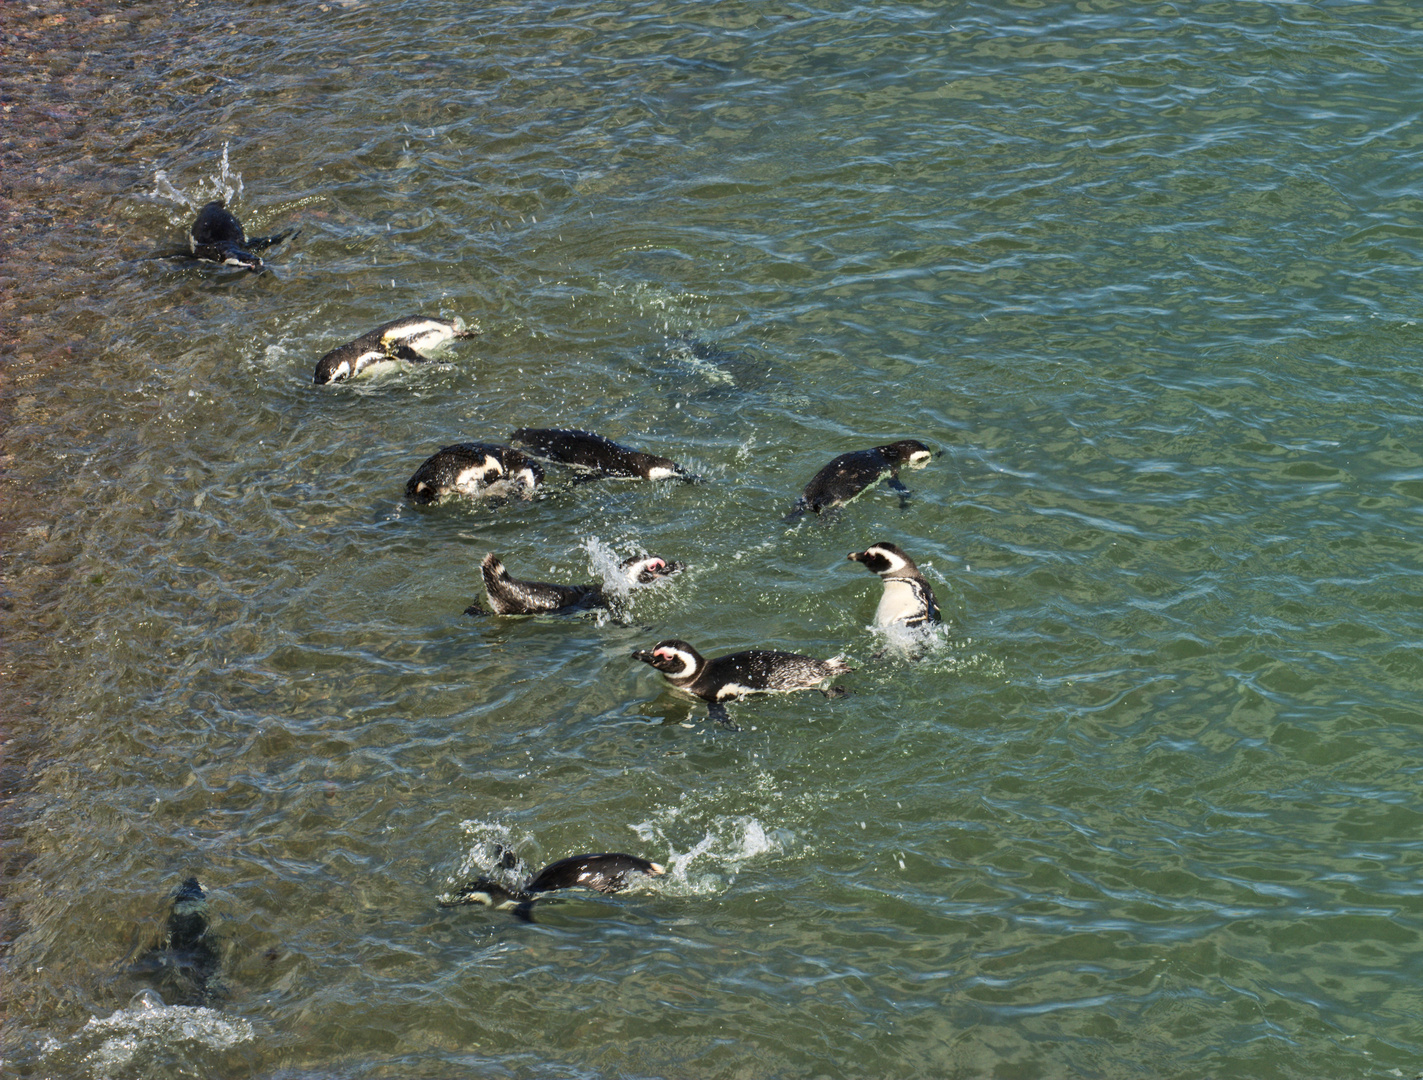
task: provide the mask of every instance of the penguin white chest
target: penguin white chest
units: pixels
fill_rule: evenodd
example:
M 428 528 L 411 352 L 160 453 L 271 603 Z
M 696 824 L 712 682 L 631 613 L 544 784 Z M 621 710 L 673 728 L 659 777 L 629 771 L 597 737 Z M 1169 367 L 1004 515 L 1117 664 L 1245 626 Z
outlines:
M 910 581 L 899 579 L 884 579 L 884 591 L 876 612 L 875 621 L 877 625 L 884 626 L 897 622 L 904 622 L 923 616 L 925 612 L 924 602 Z

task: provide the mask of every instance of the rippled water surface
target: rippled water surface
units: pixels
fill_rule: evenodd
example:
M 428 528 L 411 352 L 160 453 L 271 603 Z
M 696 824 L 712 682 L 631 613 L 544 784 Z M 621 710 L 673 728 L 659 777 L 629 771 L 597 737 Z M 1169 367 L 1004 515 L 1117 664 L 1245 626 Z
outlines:
M 5 1068 L 32 1077 L 1397 1077 L 1419 1071 L 1423 720 L 1423 379 L 1419 377 L 1423 18 L 1412 4 L 1126 4 L 475 3 L 339 1 L 6 10 L 0 66 L 7 119 L 3 322 L 5 688 Z M 503 440 L 518 426 L 583 427 L 684 462 L 703 484 L 553 484 L 534 501 L 412 507 L 404 481 L 440 445 Z M 850 659 L 849 696 L 785 695 L 732 704 L 733 732 L 629 655 L 671 636 L 716 654 L 759 645 Z M 577 583 L 640 551 L 688 563 L 679 579 L 633 594 L 624 618 L 477 619 L 478 561 L 491 550 L 518 576 Z M 573 892 L 539 903 L 535 922 L 436 900 L 492 868 L 502 845 L 530 868 L 583 851 L 630 851 L 667 865 L 667 876 L 615 897 Z M 479 322 L 482 336 L 370 380 L 314 388 L 315 359 L 375 324 L 416 311 Z M 868 629 L 881 586 L 845 555 L 879 539 L 910 551 L 938 593 L 946 629 L 914 658 Z M 910 436 L 935 448 L 933 463 L 825 520 L 782 520 L 805 481 L 834 455 Z M 191 873 L 208 888 L 222 968 L 208 996 L 134 963 L 160 933 L 173 890 Z M 201 203 L 221 195 L 255 234 L 301 226 L 261 276 L 169 259 Z

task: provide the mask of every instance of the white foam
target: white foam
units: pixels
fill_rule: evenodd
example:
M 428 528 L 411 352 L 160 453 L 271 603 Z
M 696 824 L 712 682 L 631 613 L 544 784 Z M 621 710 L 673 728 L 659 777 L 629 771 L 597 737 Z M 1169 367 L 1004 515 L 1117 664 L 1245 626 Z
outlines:
M 257 1032 L 250 1021 L 205 1007 L 165 1005 L 157 992 L 144 991 L 134 996 L 129 1006 L 103 1018 L 91 1018 L 75 1036 L 76 1041 L 85 1042 L 97 1038 L 103 1041 L 84 1058 L 96 1075 L 106 1076 L 130 1064 L 137 1055 L 150 1048 L 166 1047 L 181 1043 L 196 1044 L 209 1050 L 224 1050 L 255 1038 Z M 46 1046 L 46 1053 L 63 1048 L 61 1043 Z
M 708 828 L 703 837 L 685 851 L 678 852 L 663 833 L 663 828 L 679 816 L 676 808 L 663 812 L 661 821 L 647 821 L 632 827 L 644 843 L 656 840 L 669 844 L 665 891 L 686 894 L 707 894 L 722 891 L 727 881 L 738 873 L 745 862 L 762 855 L 782 851 L 789 835 L 768 830 L 756 817 L 748 815 L 723 818 Z M 693 874 L 694 864 L 700 872 Z

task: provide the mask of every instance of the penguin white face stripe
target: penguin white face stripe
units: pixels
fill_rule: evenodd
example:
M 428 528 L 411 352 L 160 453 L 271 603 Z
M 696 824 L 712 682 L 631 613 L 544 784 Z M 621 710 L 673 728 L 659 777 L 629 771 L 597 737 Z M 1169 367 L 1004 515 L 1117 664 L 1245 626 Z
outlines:
M 697 666 L 695 657 L 684 651 L 665 647 L 654 650 L 653 655 L 658 658 L 675 659 L 680 660 L 680 669 L 676 671 L 667 671 L 663 673 L 669 678 L 679 678 L 689 676 L 695 671 Z
M 866 551 L 865 555 L 875 555 L 889 563 L 887 568 L 878 572 L 882 575 L 898 572 L 908 565 L 905 559 L 897 553 L 875 545 Z

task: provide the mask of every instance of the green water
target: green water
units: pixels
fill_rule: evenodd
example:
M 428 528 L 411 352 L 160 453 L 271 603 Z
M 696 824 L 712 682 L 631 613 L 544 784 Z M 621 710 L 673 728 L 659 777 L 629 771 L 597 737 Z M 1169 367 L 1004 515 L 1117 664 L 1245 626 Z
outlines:
M 20 118 L 6 135 L 40 170 L 15 173 L 3 309 L 5 737 L 5 1068 L 25 1077 L 1413 1077 L 1420 1070 L 1423 710 L 1423 379 L 1419 378 L 1423 16 L 1408 4 L 421 4 L 360 2 L 119 7 L 115 18 L 36 5 L 7 30 L 68 35 L 37 60 L 12 40 L 0 76 Z M 584 427 L 686 463 L 704 484 L 553 486 L 537 501 L 415 509 L 400 498 L 410 472 L 443 444 L 505 439 L 516 426 Z M 669 636 L 716 654 L 759 645 L 851 660 L 848 698 L 785 694 L 732 705 L 733 733 L 629 655 Z M 513 846 L 529 868 L 582 851 L 629 851 L 668 865 L 668 876 L 616 898 L 577 893 L 539 904 L 536 924 L 435 900 L 490 865 L 494 844 Z M 518 577 L 591 582 L 609 560 L 645 550 L 690 565 L 676 581 L 636 594 L 626 619 L 472 619 L 480 558 L 495 551 Z M 210 889 L 225 992 L 205 1011 L 129 969 L 189 873 Z M 484 334 L 426 364 L 346 386 L 312 387 L 316 358 L 375 324 L 416 311 L 478 321 Z M 782 521 L 803 483 L 835 454 L 908 436 L 942 451 L 898 496 L 881 488 L 827 521 Z M 881 539 L 909 550 L 936 590 L 947 628 L 919 661 L 906 660 L 869 629 L 881 586 L 844 555 Z M 223 194 L 253 233 L 302 226 L 262 276 L 146 258 L 179 245 L 198 204 Z

